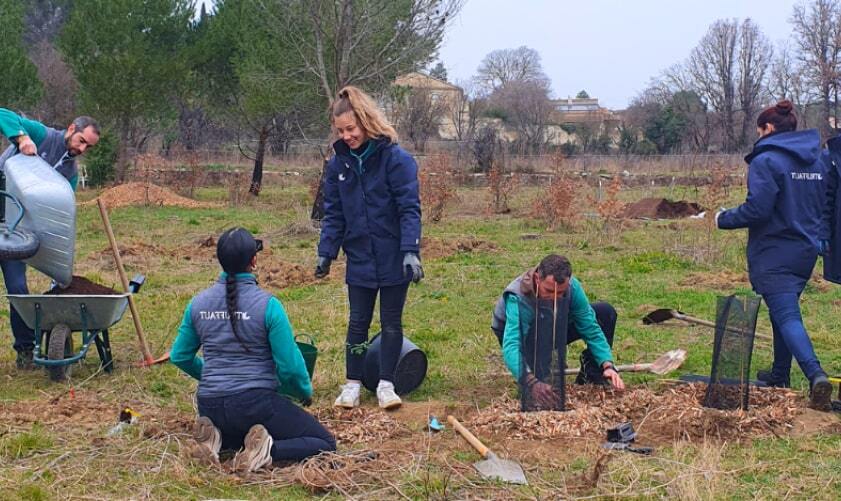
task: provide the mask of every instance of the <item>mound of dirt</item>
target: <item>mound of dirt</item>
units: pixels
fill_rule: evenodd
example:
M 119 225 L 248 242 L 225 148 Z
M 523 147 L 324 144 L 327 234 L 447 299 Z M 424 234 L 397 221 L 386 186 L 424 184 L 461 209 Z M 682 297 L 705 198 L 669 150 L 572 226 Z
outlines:
M 117 295 L 121 293 L 113 289 L 93 282 L 84 277 L 74 275 L 69 286 L 64 289 L 57 287 L 44 293 L 48 295 Z
M 716 272 L 697 272 L 691 273 L 678 282 L 680 286 L 689 287 L 694 289 L 703 288 L 707 288 L 717 290 L 730 290 L 737 287 L 743 287 L 749 285 L 748 276 L 746 272 L 734 272 L 723 270 Z
M 426 237 L 422 240 L 421 247 L 421 257 L 424 259 L 441 259 L 455 254 L 461 252 L 493 252 L 497 250 L 496 244 L 473 237 L 467 237 L 449 240 Z
M 307 285 L 319 282 L 314 276 L 312 269 L 307 268 L 300 264 L 286 262 L 270 258 L 265 260 L 259 260 L 258 263 L 257 277 L 261 285 L 279 289 Z
M 641 442 L 668 442 L 679 439 L 694 440 L 710 439 L 731 441 L 740 441 L 762 436 L 782 436 L 790 433 L 798 416 L 808 411 L 802 398 L 790 390 L 773 388 L 751 388 L 749 411 L 744 412 L 739 410 L 727 411 L 705 408 L 701 404 L 707 385 L 697 383 L 679 385 L 656 390 L 646 387 L 638 387 L 619 392 L 592 387 L 567 386 L 567 412 L 519 412 L 519 401 L 505 397 L 479 412 L 467 423 L 480 434 L 501 434 L 511 438 L 526 439 L 543 439 L 573 437 L 584 437 L 603 440 L 606 429 L 626 421 L 633 421 Z M 835 428 L 841 428 L 841 424 L 835 418 Z
M 148 205 L 196 208 L 216 207 L 216 204 L 205 203 L 181 196 L 168 189 L 149 183 L 130 182 L 103 191 L 99 197 L 83 204 L 88 205 L 95 204 L 97 199 L 102 199 L 108 208 L 112 208 L 136 205 Z
M 626 205 L 624 213 L 624 218 L 665 219 L 675 219 L 687 217 L 698 214 L 704 210 L 701 206 L 694 202 L 678 201 L 672 201 L 662 198 L 645 198 L 633 203 Z

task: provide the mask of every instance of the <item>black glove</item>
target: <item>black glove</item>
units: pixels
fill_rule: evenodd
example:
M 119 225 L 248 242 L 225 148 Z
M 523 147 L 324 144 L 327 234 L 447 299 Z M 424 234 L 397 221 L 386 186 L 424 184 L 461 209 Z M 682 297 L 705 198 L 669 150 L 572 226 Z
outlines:
M 318 256 L 316 266 L 314 274 L 315 278 L 320 279 L 325 277 L 329 274 L 331 265 L 332 259 L 324 256 Z
M 423 269 L 419 258 L 416 253 L 409 252 L 405 254 L 403 262 L 404 273 L 404 277 L 411 275 L 412 282 L 417 283 L 424 277 Z

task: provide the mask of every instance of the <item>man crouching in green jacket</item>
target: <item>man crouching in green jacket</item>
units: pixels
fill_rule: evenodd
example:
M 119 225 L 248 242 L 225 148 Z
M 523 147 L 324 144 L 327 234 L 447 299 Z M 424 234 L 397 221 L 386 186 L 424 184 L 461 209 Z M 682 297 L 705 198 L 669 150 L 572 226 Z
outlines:
M 588 347 L 580 355 L 581 369 L 576 380 L 577 384 L 611 384 L 618 389 L 624 389 L 624 384 L 614 365 L 611 350 L 617 316 L 615 309 L 608 303 L 600 302 L 591 305 L 579 281 L 572 275 L 571 264 L 567 258 L 553 254 L 545 257 L 536 268 L 527 271 L 508 285 L 496 305 L 493 316 L 492 329 L 500 342 L 504 361 L 516 380 L 520 381 L 521 358 L 525 358 L 526 382 L 538 398 L 542 392 L 552 392 L 550 385 L 541 382 L 531 373 L 536 364 L 535 357 L 540 358 L 534 347 L 535 313 L 538 300 L 556 300 L 557 324 L 566 326 L 566 344 L 582 338 Z M 521 338 L 525 339 L 526 347 L 521 347 Z

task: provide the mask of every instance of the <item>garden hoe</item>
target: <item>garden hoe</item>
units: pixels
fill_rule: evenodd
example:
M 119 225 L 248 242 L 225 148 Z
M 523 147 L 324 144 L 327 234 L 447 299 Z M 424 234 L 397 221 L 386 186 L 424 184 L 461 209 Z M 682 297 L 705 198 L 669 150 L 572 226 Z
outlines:
M 454 416 L 450 415 L 447 419 L 451 426 L 469 442 L 481 456 L 484 460 L 474 463 L 474 468 L 485 478 L 496 480 L 500 480 L 507 483 L 528 484 L 522 467 L 516 462 L 499 458 L 457 420 Z
M 653 363 L 630 364 L 617 366 L 617 370 L 621 372 L 650 372 L 657 375 L 663 375 L 675 370 L 680 367 L 686 358 L 686 350 L 680 349 L 676 349 L 667 352 L 659 357 Z M 576 375 L 581 369 L 578 368 L 565 369 L 565 375 Z
M 696 324 L 713 328 L 716 328 L 716 324 L 712 322 L 687 315 L 679 311 L 671 309 L 657 309 L 646 315 L 642 320 L 645 325 L 656 324 L 662 323 L 671 319 L 675 319 L 690 323 Z M 771 341 L 773 339 L 770 335 L 762 333 L 755 333 L 755 338 Z

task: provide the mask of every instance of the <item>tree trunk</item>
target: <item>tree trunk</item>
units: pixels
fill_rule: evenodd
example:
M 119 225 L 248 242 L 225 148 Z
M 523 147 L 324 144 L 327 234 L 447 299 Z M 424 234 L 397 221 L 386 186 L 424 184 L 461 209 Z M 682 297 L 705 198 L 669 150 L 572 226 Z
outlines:
M 322 172 L 320 176 L 311 212 L 311 221 L 321 221 L 324 217 L 324 183 L 326 174 L 327 166 L 329 159 L 325 158 L 323 161 L 323 165 Z
M 249 193 L 255 196 L 258 196 L 261 190 L 263 171 L 263 166 L 265 153 L 268 137 L 268 130 L 266 126 L 263 126 L 260 132 L 258 140 L 258 145 L 255 158 L 251 184 L 249 189 Z

